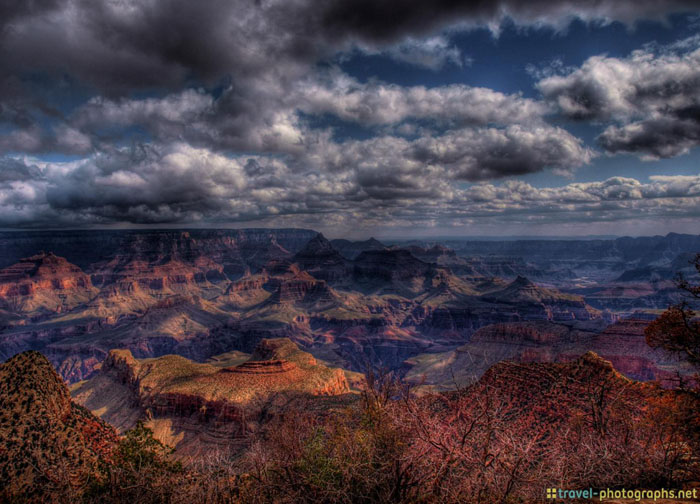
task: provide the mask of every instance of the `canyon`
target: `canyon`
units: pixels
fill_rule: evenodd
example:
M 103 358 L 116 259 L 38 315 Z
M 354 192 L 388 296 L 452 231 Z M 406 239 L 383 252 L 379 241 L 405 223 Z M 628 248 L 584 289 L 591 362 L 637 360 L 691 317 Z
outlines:
M 123 464 L 130 433 L 145 433 L 174 463 L 190 468 L 258 456 L 274 457 L 282 435 L 296 439 L 295 421 L 332 430 L 341 425 L 360 436 L 374 407 L 387 408 L 418 447 L 427 428 L 451 433 L 461 421 L 492 418 L 507 436 L 503 450 L 520 450 L 519 439 L 534 435 L 550 439 L 551 449 L 565 450 L 570 438 L 559 434 L 582 428 L 598 443 L 618 437 L 604 431 L 656 424 L 650 415 L 684 415 L 696 404 L 676 387 L 696 371 L 688 362 L 646 343 L 645 328 L 670 304 L 682 299 L 673 277 L 679 272 L 694 281 L 694 237 L 658 239 L 653 254 L 635 254 L 625 240 L 562 246 L 546 240 L 516 246 L 509 243 L 396 242 L 332 240 L 310 230 L 251 229 L 0 234 L 5 253 L 0 274 L 0 394 L 0 472 L 12 483 L 8 495 L 28 494 L 30 501 L 41 501 L 42 492 L 74 491 L 87 481 L 104 481 L 113 464 Z M 174 485 L 190 484 L 176 472 Z M 489 437 L 473 439 L 474 451 Z
M 692 276 L 691 259 L 700 248 L 700 237 L 690 235 L 602 240 L 436 241 L 397 242 L 328 240 L 321 234 L 303 229 L 235 229 L 225 230 L 0 232 L 0 360 L 29 349 L 41 351 L 69 384 L 94 377 L 113 349 L 127 350 L 137 360 L 177 355 L 199 364 L 226 352 L 252 353 L 264 339 L 286 338 L 328 365 L 359 373 L 374 365 L 387 367 L 426 387 L 448 388 L 448 375 L 473 380 L 498 360 L 562 361 L 594 349 L 634 379 L 668 381 L 675 372 L 688 373 L 682 364 L 644 345 L 643 326 L 681 296 L 672 279 L 679 272 Z

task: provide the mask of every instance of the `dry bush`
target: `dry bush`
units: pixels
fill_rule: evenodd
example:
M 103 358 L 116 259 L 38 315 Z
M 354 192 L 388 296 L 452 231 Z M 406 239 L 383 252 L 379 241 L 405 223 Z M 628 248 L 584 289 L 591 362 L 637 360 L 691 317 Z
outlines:
M 700 432 L 697 415 L 697 399 L 690 393 L 652 393 L 640 404 L 640 396 L 603 381 L 575 384 L 579 394 L 553 422 L 546 422 L 496 386 L 473 388 L 445 394 L 415 397 L 390 373 L 369 374 L 361 399 L 343 408 L 321 413 L 298 400 L 273 417 L 261 429 L 252 433 L 247 450 L 235 457 L 215 453 L 184 470 L 170 460 L 167 450 L 153 442 L 147 431 L 132 433 L 120 446 L 115 466 L 109 469 L 109 483 L 87 498 L 87 502 L 206 503 L 427 503 L 517 503 L 542 501 L 545 487 L 575 488 L 680 486 L 699 477 L 697 460 Z

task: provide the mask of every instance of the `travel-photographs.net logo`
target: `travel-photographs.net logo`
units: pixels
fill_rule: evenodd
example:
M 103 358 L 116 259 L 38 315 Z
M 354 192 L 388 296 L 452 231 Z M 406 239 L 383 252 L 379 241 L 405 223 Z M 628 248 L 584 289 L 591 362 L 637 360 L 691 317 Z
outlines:
M 546 488 L 546 499 L 551 500 L 588 499 L 595 499 L 599 501 L 605 501 L 611 499 L 616 499 L 633 501 L 638 502 L 642 500 L 656 501 L 662 499 L 698 499 L 700 493 L 697 488 L 684 490 L 680 489 L 657 489 L 653 490 L 643 489 L 636 489 L 632 490 L 624 489 L 595 489 L 591 488 L 585 489 L 576 489 Z

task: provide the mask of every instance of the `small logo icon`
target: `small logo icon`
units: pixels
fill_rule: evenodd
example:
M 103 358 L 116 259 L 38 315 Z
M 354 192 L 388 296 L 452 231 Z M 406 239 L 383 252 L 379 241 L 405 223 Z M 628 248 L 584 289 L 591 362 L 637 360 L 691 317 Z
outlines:
M 546 495 L 547 499 L 556 499 L 557 497 L 557 489 L 555 488 L 547 488 L 546 491 Z

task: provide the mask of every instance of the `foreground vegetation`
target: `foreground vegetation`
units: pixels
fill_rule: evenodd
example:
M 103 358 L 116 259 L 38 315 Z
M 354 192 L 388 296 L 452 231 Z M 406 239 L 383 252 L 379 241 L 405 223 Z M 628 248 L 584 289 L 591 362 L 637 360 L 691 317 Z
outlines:
M 700 434 L 697 398 L 687 393 L 656 393 L 654 387 L 621 381 L 619 375 L 609 374 L 586 384 L 577 400 L 567 402 L 564 410 L 538 411 L 545 404 L 498 390 L 493 382 L 468 390 L 436 396 L 414 397 L 389 374 L 369 374 L 367 386 L 360 400 L 346 408 L 320 415 L 301 407 L 271 420 L 261 431 L 251 437 L 247 450 L 233 457 L 216 454 L 184 466 L 141 424 L 126 434 L 115 447 L 110 462 L 100 465 L 98 476 L 82 483 L 79 495 L 69 486 L 54 489 L 51 496 L 55 502 L 223 503 L 236 502 L 411 503 L 464 502 L 499 503 L 544 501 L 544 488 L 633 487 L 681 487 L 700 478 Z M 552 383 L 580 378 L 575 373 L 558 375 Z M 524 412 L 520 399 L 530 402 L 533 409 Z

